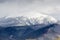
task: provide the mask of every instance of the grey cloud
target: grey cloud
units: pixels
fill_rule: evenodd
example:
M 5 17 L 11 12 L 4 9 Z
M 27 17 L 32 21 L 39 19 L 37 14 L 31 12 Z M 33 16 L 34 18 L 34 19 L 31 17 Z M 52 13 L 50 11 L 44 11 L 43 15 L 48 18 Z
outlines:
M 0 3 L 4 3 L 5 2 L 10 0 L 0 0 Z
M 42 5 L 40 6 L 44 5 L 42 6 L 51 5 L 57 5 L 55 4 L 59 5 L 60 4 L 60 0 L 0 0 L 0 3 L 8 2 L 12 3 L 11 2 L 13 3 L 14 2 L 20 5 L 20 4 L 23 5 L 24 4 L 25 5 L 29 4 L 28 5 L 30 4 L 33 5 L 31 4 L 36 5 Z
M 53 14 L 54 15 L 54 12 L 51 11 L 54 11 L 53 9 L 56 7 L 59 7 L 60 6 L 60 0 L 0 0 L 0 14 L 1 16 L 4 16 L 4 15 L 10 15 L 11 14 L 11 15 L 17 15 L 17 14 L 28 14 L 29 12 L 32 12 L 33 13 L 33 12 L 43 12 L 45 14 L 45 13 L 50 15 L 50 14 Z M 49 13 L 51 13 L 49 14 Z M 58 11 L 57 11 L 58 12 Z

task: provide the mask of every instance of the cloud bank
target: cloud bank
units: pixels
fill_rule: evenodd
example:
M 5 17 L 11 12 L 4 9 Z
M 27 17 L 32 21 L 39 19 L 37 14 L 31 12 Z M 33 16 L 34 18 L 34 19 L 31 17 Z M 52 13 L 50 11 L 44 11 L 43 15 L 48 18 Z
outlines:
M 59 15 L 60 13 L 60 0 L 0 0 L 0 17 L 5 16 L 10 16 L 8 15 L 12 16 L 23 15 L 30 15 L 28 14 L 33 15 L 35 14 L 35 11 L 36 13 L 39 12 L 37 13 L 47 14 L 52 16 L 58 19 L 60 19 L 57 17 L 60 17 Z M 56 14 L 57 14 L 57 15 L 56 16 Z

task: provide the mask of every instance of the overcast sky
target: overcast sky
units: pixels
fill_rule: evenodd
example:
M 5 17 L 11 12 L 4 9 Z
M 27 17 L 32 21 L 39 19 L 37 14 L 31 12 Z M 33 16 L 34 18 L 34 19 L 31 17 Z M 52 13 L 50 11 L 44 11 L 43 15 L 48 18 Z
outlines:
M 59 21 L 60 19 L 60 0 L 0 0 L 0 17 L 7 16 L 12 15 L 10 16 L 22 15 L 22 14 L 25 15 L 32 15 L 33 16 L 35 14 L 39 13 L 43 14 L 50 15 L 58 19 Z

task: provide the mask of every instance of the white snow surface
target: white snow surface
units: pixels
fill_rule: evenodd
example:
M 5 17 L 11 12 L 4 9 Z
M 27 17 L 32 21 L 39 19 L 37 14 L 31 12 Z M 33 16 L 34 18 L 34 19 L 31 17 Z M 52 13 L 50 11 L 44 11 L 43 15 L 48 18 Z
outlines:
M 41 14 L 35 14 L 32 16 L 27 15 L 29 16 L 8 16 L 0 18 L 0 26 L 20 26 L 31 25 L 42 24 L 46 24 L 46 25 L 50 24 L 57 23 L 57 20 L 54 18 L 50 16 Z

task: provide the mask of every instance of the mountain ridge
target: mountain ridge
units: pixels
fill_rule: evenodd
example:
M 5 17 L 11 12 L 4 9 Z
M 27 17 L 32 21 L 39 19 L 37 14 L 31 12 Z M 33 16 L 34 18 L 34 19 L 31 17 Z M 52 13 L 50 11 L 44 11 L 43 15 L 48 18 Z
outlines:
M 5 26 L 4 25 L 6 26 L 10 25 L 9 26 L 11 25 L 12 26 L 16 25 L 14 26 L 20 26 L 29 25 L 42 24 L 46 24 L 46 25 L 50 24 L 57 23 L 57 20 L 54 18 L 50 16 L 45 16 L 47 15 L 43 16 L 44 15 L 37 17 L 31 17 L 33 18 L 23 16 L 13 17 L 4 17 L 0 18 L 0 26 L 3 26 L 1 25 Z

